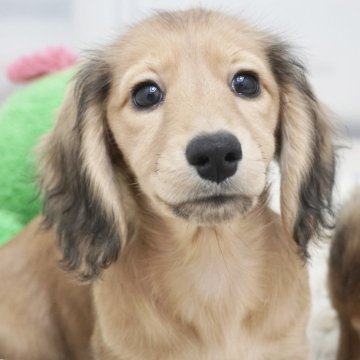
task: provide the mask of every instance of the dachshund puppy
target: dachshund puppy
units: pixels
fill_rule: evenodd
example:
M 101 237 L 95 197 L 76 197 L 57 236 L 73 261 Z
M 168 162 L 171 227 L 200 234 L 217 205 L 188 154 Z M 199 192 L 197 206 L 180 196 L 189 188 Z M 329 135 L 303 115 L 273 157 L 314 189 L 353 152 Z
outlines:
M 360 359 L 360 187 L 354 193 L 350 200 L 344 205 L 338 217 L 336 229 L 331 248 L 330 256 L 329 277 L 330 292 L 333 305 L 337 311 L 340 324 L 340 340 L 337 358 L 339 360 L 356 360 Z
M 308 359 L 306 329 L 309 313 L 309 290 L 306 263 L 308 242 L 328 225 L 334 176 L 334 158 L 331 128 L 326 114 L 313 93 L 302 65 L 282 41 L 245 24 L 237 18 L 211 11 L 194 9 L 171 13 L 161 13 L 140 23 L 113 44 L 93 53 L 80 68 L 62 106 L 55 127 L 40 144 L 40 184 L 44 198 L 44 214 L 0 251 L 0 356 L 10 359 L 46 359 L 167 360 Z M 268 208 L 269 163 L 277 160 L 281 170 L 281 218 Z

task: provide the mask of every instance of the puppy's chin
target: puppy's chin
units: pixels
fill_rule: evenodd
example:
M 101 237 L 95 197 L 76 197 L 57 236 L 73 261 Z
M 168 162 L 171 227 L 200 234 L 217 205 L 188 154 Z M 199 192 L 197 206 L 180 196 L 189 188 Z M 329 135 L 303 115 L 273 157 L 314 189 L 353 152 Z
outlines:
M 168 205 L 175 216 L 190 222 L 203 225 L 210 225 L 229 222 L 239 216 L 242 216 L 249 212 L 254 206 L 256 202 L 256 199 L 241 195 L 230 196 L 228 195 L 219 195 L 215 196 L 205 197 L 189 201 L 185 201 L 177 204 Z

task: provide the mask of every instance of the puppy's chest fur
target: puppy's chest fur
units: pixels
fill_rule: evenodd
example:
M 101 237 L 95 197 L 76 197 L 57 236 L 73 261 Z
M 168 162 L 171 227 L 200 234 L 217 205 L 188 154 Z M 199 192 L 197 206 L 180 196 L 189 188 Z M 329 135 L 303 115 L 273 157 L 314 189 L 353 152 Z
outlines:
M 188 243 L 173 245 L 173 240 L 163 239 L 162 246 L 154 251 L 149 251 L 146 258 L 140 258 L 135 262 L 136 254 L 131 255 L 133 267 L 129 274 L 129 263 L 124 259 L 118 263 L 118 269 L 113 268 L 106 272 L 113 275 L 113 280 L 104 279 L 103 285 L 107 283 L 117 284 L 118 288 L 106 289 L 95 288 L 95 299 L 100 294 L 99 318 L 104 327 L 101 329 L 114 352 L 128 355 L 130 359 L 140 359 L 146 354 L 147 359 L 157 358 L 159 349 L 163 349 L 164 359 L 261 359 L 264 346 L 264 335 L 261 330 L 266 327 L 263 312 L 269 311 L 271 294 L 267 293 L 269 275 L 264 270 L 264 256 L 270 252 L 264 241 L 254 240 L 252 235 L 245 231 L 237 236 L 233 229 L 224 229 L 220 232 L 212 230 L 202 231 Z M 138 254 L 145 254 L 144 249 L 140 249 Z M 151 349 L 157 349 L 152 358 Z M 271 326 L 277 331 L 278 323 Z M 287 308 L 281 309 L 286 314 Z M 142 339 L 141 346 L 138 339 Z
M 259 284 L 261 276 L 257 260 L 250 261 L 246 259 L 240 260 L 244 252 L 240 244 L 230 243 L 226 244 L 226 240 L 214 234 L 203 234 L 202 238 L 197 239 L 198 243 L 189 258 L 187 264 L 174 269 L 172 274 L 168 274 L 168 279 L 164 282 L 164 286 L 161 290 L 161 294 L 165 294 L 164 306 L 167 300 L 171 310 L 176 308 L 178 321 L 193 331 L 193 349 L 199 351 L 198 358 L 219 359 L 237 359 L 241 353 L 243 358 L 247 358 L 244 349 L 250 345 L 250 335 L 246 330 L 244 324 L 251 310 L 263 302 L 262 287 L 254 288 L 254 284 Z
M 199 323 L 205 319 L 211 322 L 220 324 L 229 317 L 238 316 L 260 300 L 262 291 L 261 286 L 254 290 L 254 284 L 261 282 L 260 262 L 261 256 L 257 244 L 248 244 L 249 239 L 242 241 L 234 234 L 230 237 L 222 231 L 210 230 L 203 230 L 197 237 L 192 240 L 193 244 L 185 249 L 182 257 L 177 254 L 166 254 L 167 262 L 171 262 L 172 266 L 168 263 L 162 274 L 158 273 L 156 279 L 162 278 L 159 284 L 158 293 L 165 303 L 169 302 L 171 308 L 178 308 L 178 314 L 184 321 Z

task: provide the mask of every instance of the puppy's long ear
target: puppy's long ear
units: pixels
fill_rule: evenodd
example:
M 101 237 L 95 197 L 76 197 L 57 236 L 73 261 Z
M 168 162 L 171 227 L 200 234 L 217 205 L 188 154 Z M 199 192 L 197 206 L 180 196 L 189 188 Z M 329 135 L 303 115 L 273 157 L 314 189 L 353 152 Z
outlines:
M 287 45 L 272 39 L 272 43 L 267 49 L 270 65 L 280 88 L 281 104 L 278 134 L 278 153 L 281 175 L 281 210 L 283 222 L 287 231 L 292 235 L 302 250 L 303 254 L 307 256 L 307 245 L 310 239 L 320 234 L 321 230 L 331 226 L 332 210 L 332 191 L 334 183 L 335 163 L 334 149 L 332 139 L 332 131 L 328 116 L 316 98 L 306 78 L 306 71 L 301 62 L 291 54 Z
M 103 58 L 103 53 L 93 55 L 79 70 L 61 108 L 55 128 L 44 139 L 40 146 L 40 183 L 44 197 L 44 212 L 46 223 L 56 228 L 59 245 L 63 253 L 62 265 L 68 270 L 77 271 L 81 279 L 89 280 L 97 276 L 103 268 L 116 260 L 120 249 L 120 238 L 125 238 L 125 228 L 121 197 L 111 157 L 113 143 L 106 119 L 106 104 L 111 85 L 111 73 L 109 65 Z

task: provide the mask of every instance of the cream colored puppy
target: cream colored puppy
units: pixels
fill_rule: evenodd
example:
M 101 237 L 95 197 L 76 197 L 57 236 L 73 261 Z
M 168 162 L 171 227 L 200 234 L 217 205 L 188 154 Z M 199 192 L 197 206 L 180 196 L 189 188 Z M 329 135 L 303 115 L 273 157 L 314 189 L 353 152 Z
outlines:
M 159 14 L 136 25 L 122 38 L 92 55 L 81 67 L 61 109 L 56 125 L 41 144 L 40 183 L 44 196 L 44 218 L 48 230 L 41 228 L 39 218 L 0 251 L 0 356 L 12 359 L 196 360 L 304 360 L 309 356 L 305 332 L 309 309 L 309 290 L 305 259 L 309 240 L 327 225 L 334 175 L 334 156 L 328 120 L 306 80 L 304 68 L 281 41 L 245 24 L 238 19 L 216 12 L 195 9 L 187 11 Z M 275 159 L 281 167 L 281 218 L 269 209 L 267 200 L 269 163 Z M 88 285 L 71 279 L 74 273 Z M 58 268 L 57 261 L 61 257 L 62 266 L 68 273 Z

